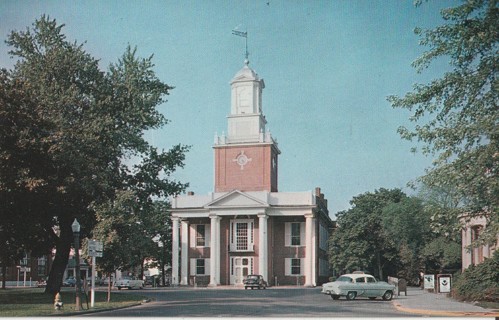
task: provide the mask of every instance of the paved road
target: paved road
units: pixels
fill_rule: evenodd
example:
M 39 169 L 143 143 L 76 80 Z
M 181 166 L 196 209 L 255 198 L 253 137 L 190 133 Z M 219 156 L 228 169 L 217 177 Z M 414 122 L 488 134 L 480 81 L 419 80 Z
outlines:
M 329 297 L 320 293 L 320 288 L 289 288 L 277 287 L 264 290 L 255 290 L 212 288 L 192 288 L 153 290 L 144 290 L 140 292 L 153 300 L 143 305 L 119 310 L 89 314 L 85 316 L 106 317 L 403 317 L 407 318 L 408 314 L 397 311 L 391 302 L 379 300 L 358 299 L 349 301 L 343 299 L 334 301 Z M 127 294 L 127 291 L 122 290 L 121 294 Z

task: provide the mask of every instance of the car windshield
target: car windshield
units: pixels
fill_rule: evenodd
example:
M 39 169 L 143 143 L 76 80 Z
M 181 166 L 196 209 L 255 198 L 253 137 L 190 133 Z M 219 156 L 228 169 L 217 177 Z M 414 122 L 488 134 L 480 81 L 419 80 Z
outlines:
M 251 275 L 246 278 L 248 279 L 258 279 L 258 276 L 256 275 Z
M 335 281 L 344 282 L 353 282 L 352 278 L 345 276 L 341 276 Z

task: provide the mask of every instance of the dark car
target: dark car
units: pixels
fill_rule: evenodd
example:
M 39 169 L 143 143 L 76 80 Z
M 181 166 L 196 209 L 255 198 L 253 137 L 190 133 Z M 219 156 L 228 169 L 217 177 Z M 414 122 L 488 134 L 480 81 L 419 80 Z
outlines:
M 252 289 L 256 288 L 261 289 L 266 289 L 268 283 L 264 280 L 262 275 L 248 275 L 243 281 L 245 288 L 246 289 L 250 288 Z

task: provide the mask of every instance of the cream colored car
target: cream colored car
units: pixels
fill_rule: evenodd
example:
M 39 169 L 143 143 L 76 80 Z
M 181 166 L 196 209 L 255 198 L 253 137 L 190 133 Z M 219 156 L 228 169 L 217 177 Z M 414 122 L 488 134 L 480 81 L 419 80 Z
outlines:
M 343 296 L 348 300 L 352 300 L 358 297 L 366 297 L 373 300 L 380 296 L 384 300 L 391 300 L 395 291 L 395 286 L 383 281 L 377 281 L 372 275 L 361 273 L 356 273 L 352 274 L 346 274 L 339 277 L 336 281 L 323 284 L 321 293 L 329 295 L 335 300 L 336 300 Z

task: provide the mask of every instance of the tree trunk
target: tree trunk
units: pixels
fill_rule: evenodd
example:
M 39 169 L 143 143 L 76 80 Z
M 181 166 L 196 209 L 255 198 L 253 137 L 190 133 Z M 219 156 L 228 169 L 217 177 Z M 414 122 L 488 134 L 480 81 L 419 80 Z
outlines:
M 2 264 L 2 289 L 6 289 L 6 264 Z
M 71 227 L 71 220 L 62 220 L 60 226 L 60 235 L 56 245 L 56 253 L 55 258 L 52 264 L 50 272 L 47 280 L 47 284 L 45 289 L 45 293 L 49 293 L 54 295 L 59 292 L 63 281 L 64 272 L 67 266 L 68 261 L 72 242 L 73 242 L 73 235 Z
M 382 281 L 383 281 L 383 274 L 381 261 L 381 257 L 380 252 L 377 252 L 376 258 L 377 262 L 379 276 L 379 280 Z
M 143 257 L 141 261 L 140 272 L 139 279 L 142 280 L 144 279 L 144 259 Z

